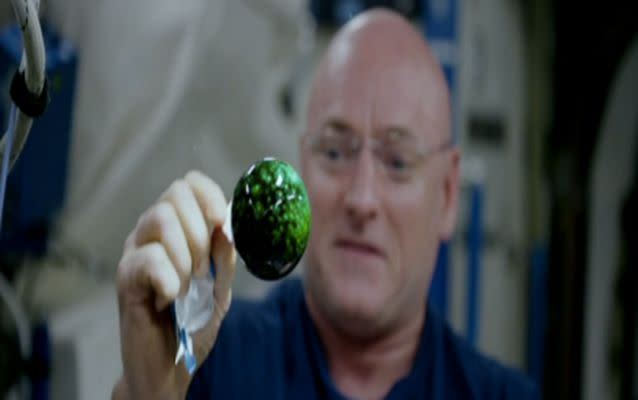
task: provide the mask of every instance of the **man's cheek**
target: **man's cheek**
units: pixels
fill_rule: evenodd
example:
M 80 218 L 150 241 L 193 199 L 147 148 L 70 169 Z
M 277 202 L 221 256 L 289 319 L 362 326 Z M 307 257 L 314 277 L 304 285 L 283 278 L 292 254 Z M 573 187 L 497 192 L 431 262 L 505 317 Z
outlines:
M 404 217 L 411 214 L 412 218 L 405 218 L 402 222 L 402 230 L 400 234 L 401 243 L 400 246 L 402 253 L 400 258 L 410 262 L 419 261 L 424 262 L 423 258 L 425 254 L 428 242 L 432 234 L 431 219 L 426 215 L 424 215 L 422 207 L 419 207 L 410 214 L 406 213 Z

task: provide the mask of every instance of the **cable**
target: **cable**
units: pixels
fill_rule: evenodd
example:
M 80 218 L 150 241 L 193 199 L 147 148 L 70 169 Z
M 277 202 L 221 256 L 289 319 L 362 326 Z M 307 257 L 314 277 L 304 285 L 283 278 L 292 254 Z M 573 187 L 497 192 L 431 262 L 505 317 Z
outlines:
M 11 0 L 13 9 L 22 32 L 24 48 L 19 70 L 24 72 L 26 87 L 31 94 L 41 94 L 45 83 L 45 48 L 38 14 L 39 0 Z M 32 123 L 33 119 L 18 109 L 16 121 L 13 146 L 8 146 L 6 134 L 0 141 L 0 153 L 4 159 L 5 152 L 10 151 L 9 170 L 13 167 L 26 142 Z
M 21 356 L 23 360 L 28 360 L 31 354 L 30 322 L 25 311 L 21 305 L 13 288 L 6 280 L 2 274 L 0 274 L 0 301 L 5 303 L 9 312 L 15 323 L 17 333 Z M 26 377 L 23 377 L 21 381 L 16 388 L 19 398 L 27 398 L 29 386 Z
M 28 110 L 29 103 L 33 104 L 33 100 L 41 97 L 46 88 L 44 41 L 38 16 L 39 0 L 11 0 L 12 8 L 22 31 L 23 43 L 24 48 L 18 72 L 24 74 L 19 83 L 23 84 L 20 102 L 17 106 L 13 91 L 14 87 L 12 81 L 12 96 L 13 104 L 10 111 L 7 131 L 0 141 L 0 153 L 2 160 L 2 168 L 0 172 L 0 233 L 2 226 L 2 219 L 8 174 L 15 163 L 25 144 L 32 125 L 33 118 L 36 114 Z M 15 321 L 22 358 L 26 360 L 30 355 L 31 350 L 29 321 L 12 287 L 0 273 L 0 300 L 7 304 L 9 312 Z M 22 394 L 26 395 L 28 387 L 24 378 L 22 384 Z M 32 116 L 25 114 L 23 108 L 29 112 Z
M 10 167 L 9 166 L 9 158 L 10 160 L 9 152 L 4 152 L 2 160 L 2 167 L 0 173 L 0 210 L 4 210 L 4 203 L 6 192 L 6 187 L 7 179 Z M 17 109 L 15 105 L 12 105 L 9 115 L 9 120 L 7 132 L 5 133 L 6 139 L 7 147 L 11 148 L 15 133 L 15 129 Z M 0 212 L 0 233 L 2 230 L 3 212 Z
M 27 94 L 41 96 L 46 88 L 45 65 L 46 64 L 44 42 L 38 14 L 39 0 L 12 0 L 12 7 L 22 32 L 24 48 L 18 72 L 24 73 L 24 82 L 20 81 L 26 89 Z M 27 115 L 20 104 L 16 107 L 12 83 L 12 95 L 14 102 L 10 110 L 8 130 L 0 141 L 0 153 L 2 157 L 2 169 L 0 173 L 0 233 L 2 228 L 2 219 L 6 189 L 7 177 L 23 149 L 32 125 L 33 117 Z
M 2 274 L 0 274 L 0 298 L 7 306 L 9 312 L 15 322 L 20 348 L 20 352 L 23 358 L 26 359 L 30 356 L 30 325 L 29 320 L 25 311 L 22 307 L 12 286 L 6 280 Z

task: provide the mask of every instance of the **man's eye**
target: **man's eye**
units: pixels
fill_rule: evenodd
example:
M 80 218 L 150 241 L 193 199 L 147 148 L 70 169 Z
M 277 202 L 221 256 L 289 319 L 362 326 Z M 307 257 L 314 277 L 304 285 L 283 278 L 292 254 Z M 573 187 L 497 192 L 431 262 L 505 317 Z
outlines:
M 386 170 L 391 178 L 396 181 L 401 182 L 405 181 L 409 179 L 413 171 L 414 162 L 407 156 L 405 154 L 393 152 L 388 152 L 383 158 Z
M 392 157 L 390 160 L 390 165 L 392 169 L 397 171 L 401 171 L 407 168 L 407 163 L 403 158 L 399 157 Z
M 324 150 L 324 154 L 329 160 L 334 161 L 335 161 L 339 160 L 342 156 L 342 152 L 336 148 L 327 148 Z
M 409 165 L 408 159 L 404 156 L 400 154 L 391 152 L 384 157 L 386 166 L 389 167 L 392 172 L 402 172 L 408 169 Z

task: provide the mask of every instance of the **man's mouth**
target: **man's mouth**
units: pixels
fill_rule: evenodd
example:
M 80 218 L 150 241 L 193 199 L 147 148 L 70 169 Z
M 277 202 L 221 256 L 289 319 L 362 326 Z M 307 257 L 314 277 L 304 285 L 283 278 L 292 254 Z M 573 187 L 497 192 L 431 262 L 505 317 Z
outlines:
M 336 247 L 342 250 L 358 254 L 370 256 L 385 257 L 384 253 L 377 247 L 367 242 L 349 239 L 339 239 L 335 241 Z

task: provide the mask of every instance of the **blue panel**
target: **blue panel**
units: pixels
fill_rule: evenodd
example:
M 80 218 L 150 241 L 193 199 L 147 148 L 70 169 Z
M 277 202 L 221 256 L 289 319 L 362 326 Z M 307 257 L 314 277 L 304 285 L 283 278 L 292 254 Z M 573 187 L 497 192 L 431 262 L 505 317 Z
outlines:
M 435 54 L 443 65 L 444 73 L 451 92 L 452 110 L 453 116 L 456 112 L 456 93 L 455 76 L 456 72 L 455 55 L 456 42 L 457 10 L 456 0 L 424 0 L 421 4 L 423 26 L 425 27 L 425 35 Z M 430 300 L 434 306 L 439 309 L 442 315 L 448 316 L 449 279 L 448 274 L 450 262 L 450 256 L 449 243 L 443 243 L 440 247 L 433 279 L 430 290 Z M 453 123 L 453 133 L 456 129 Z
M 390 8 L 410 18 L 416 18 L 420 16 L 421 12 L 421 0 L 313 0 L 309 1 L 311 13 L 319 24 L 331 26 L 340 26 L 361 11 L 374 7 L 381 7 Z
M 30 360 L 30 370 L 29 377 L 31 381 L 31 400 L 47 400 L 50 396 L 49 383 L 50 383 L 52 351 L 50 333 L 47 324 L 43 322 L 38 322 L 32 328 L 32 352 Z
M 458 60 L 457 39 L 458 8 L 457 0 L 423 0 L 423 24 L 425 28 L 425 35 L 434 53 L 437 57 L 442 65 L 444 74 L 446 78 L 450 91 L 452 115 L 456 115 L 458 110 L 457 101 L 457 92 L 456 77 Z M 454 140 L 458 137 L 458 127 L 453 125 L 452 130 Z
M 467 308 L 467 318 L 466 325 L 468 341 L 472 344 L 476 344 L 478 337 L 480 316 L 479 314 L 480 310 L 479 306 L 480 298 L 480 272 L 482 252 L 482 229 L 483 189 L 479 184 L 472 185 L 470 199 L 470 213 L 468 231 L 468 277 Z
M 531 266 L 529 301 L 528 349 L 527 350 L 527 367 L 529 375 L 533 378 L 541 389 L 543 385 L 545 342 L 546 320 L 546 314 L 547 306 L 546 302 L 547 284 L 547 247 L 541 244 L 537 244 L 533 249 L 530 262 Z
M 364 10 L 365 5 L 362 0 L 341 0 L 336 3 L 333 12 L 334 17 L 336 24 L 340 25 L 346 23 L 350 19 L 359 13 Z
M 448 316 L 448 281 L 449 283 L 448 273 L 450 262 L 450 244 L 446 242 L 440 246 L 429 294 L 429 303 L 438 310 L 441 315 Z
M 445 39 L 455 41 L 457 36 L 457 0 L 426 0 L 423 7 L 424 11 L 423 15 L 426 31 L 426 36 L 430 38 Z
M 47 60 L 46 72 L 49 82 L 51 101 L 45 114 L 34 121 L 28 140 L 20 156 L 8 178 L 2 232 L 0 232 L 0 254 L 29 252 L 40 254 L 45 250 L 48 226 L 62 206 L 65 194 L 72 114 L 72 108 L 76 77 L 76 53 L 68 43 L 61 40 L 44 28 L 44 35 Z M 4 133 L 7 122 L 8 111 L 10 107 L 9 84 L 20 60 L 22 49 L 22 39 L 19 29 L 14 25 L 0 32 L 0 105 L 0 121 L 2 125 L 0 130 Z

